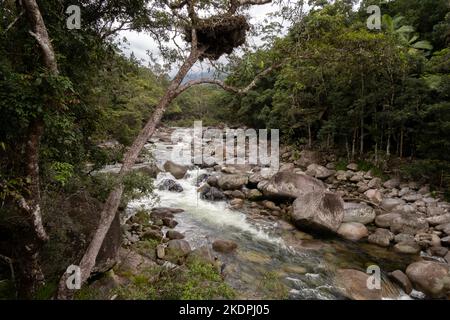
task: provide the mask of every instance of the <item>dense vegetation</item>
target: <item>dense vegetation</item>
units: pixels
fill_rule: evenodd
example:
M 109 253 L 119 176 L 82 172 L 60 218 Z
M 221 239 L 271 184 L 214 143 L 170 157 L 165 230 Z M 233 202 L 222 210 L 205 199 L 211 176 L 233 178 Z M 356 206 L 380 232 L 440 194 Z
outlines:
M 450 8 L 447 0 L 364 0 L 357 11 L 352 0 L 310 1 L 312 8 L 305 17 L 291 26 L 286 36 L 273 38 L 269 45 L 236 58 L 231 63 L 227 84 L 242 88 L 270 65 L 279 65 L 273 71 L 264 75 L 249 92 L 243 95 L 226 93 L 212 85 L 197 86 L 187 90 L 174 101 L 164 115 L 163 125 L 191 126 L 193 120 L 203 119 L 205 125 L 227 124 L 280 129 L 285 142 L 296 146 L 329 150 L 348 160 L 358 158 L 387 168 L 400 168 L 415 178 L 424 179 L 450 194 Z M 158 30 L 171 25 L 166 16 L 154 15 L 147 0 L 104 1 L 72 0 L 38 1 L 58 62 L 58 73 L 50 73 L 43 64 L 36 39 L 28 32 L 33 28 L 16 1 L 2 0 L 0 7 L 0 255 L 14 258 L 18 290 L 23 298 L 32 298 L 34 292 L 29 289 L 23 265 L 27 264 L 27 243 L 34 243 L 30 223 L 18 207 L 17 202 L 34 194 L 28 171 L 30 160 L 27 153 L 28 143 L 36 124 L 45 126 L 39 147 L 39 180 L 42 214 L 51 242 L 36 245 L 44 263 L 42 267 L 45 277 L 55 284 L 70 262 L 79 260 L 88 242 L 84 237 L 88 228 L 94 228 L 104 201 L 117 182 L 114 175 L 91 173 L 107 164 L 120 162 L 124 154 L 155 109 L 171 80 L 167 74 L 143 65 L 133 57 L 124 57 L 116 36 L 116 25 L 139 31 Z M 128 199 L 152 192 L 152 177 L 142 172 L 134 172 L 125 181 L 125 192 L 120 209 L 124 208 Z M 65 9 L 75 2 L 83 7 L 83 30 L 67 30 Z M 379 4 L 384 15 L 382 31 L 366 29 L 367 4 Z M 189 290 L 191 281 L 200 282 L 204 273 L 217 283 L 218 275 L 195 265 L 193 278 L 183 280 Z M 1 261 L 0 279 L 11 276 L 7 265 Z M 192 297 L 192 291 L 178 292 L 182 297 Z M 144 280 L 136 279 L 136 288 Z M 201 1 L 214 4 L 222 1 Z
M 293 26 L 286 37 L 278 38 L 270 49 L 257 51 L 246 55 L 237 63 L 233 72 L 228 78 L 229 83 L 234 85 L 245 84 L 266 66 L 283 59 L 282 67 L 265 77 L 244 98 L 224 93 L 218 105 L 222 105 L 221 117 L 224 121 L 256 127 L 279 128 L 288 142 L 309 147 L 319 147 L 339 153 L 348 160 L 359 157 L 379 164 L 392 167 L 394 159 L 401 159 L 405 172 L 432 182 L 437 187 L 450 187 L 450 139 L 450 73 L 450 12 L 448 0 L 398 0 L 394 1 L 364 1 L 358 11 L 352 10 L 351 1 L 336 1 L 333 5 L 323 1 L 312 1 L 314 7 L 305 18 Z M 382 30 L 368 30 L 366 23 L 368 16 L 365 9 L 369 4 L 379 4 L 383 15 Z

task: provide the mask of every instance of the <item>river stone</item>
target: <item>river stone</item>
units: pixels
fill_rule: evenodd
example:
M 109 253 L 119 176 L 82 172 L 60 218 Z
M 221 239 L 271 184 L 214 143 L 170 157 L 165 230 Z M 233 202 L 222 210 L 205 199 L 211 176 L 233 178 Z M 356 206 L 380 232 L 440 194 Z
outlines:
M 357 270 L 349 269 L 339 269 L 336 274 L 336 283 L 338 287 L 347 298 L 354 300 L 381 300 L 382 297 L 380 289 L 369 289 L 367 285 L 369 280 L 370 282 L 369 275 L 363 272 Z
M 170 240 L 167 242 L 167 246 L 165 250 L 165 254 L 164 259 L 172 262 L 177 263 L 179 262 L 180 258 L 182 258 L 189 254 L 191 252 L 191 248 L 189 244 L 186 240 L 181 239 L 178 239 L 174 240 Z
M 400 180 L 397 178 L 392 178 L 394 179 L 387 180 L 383 185 L 384 187 L 388 189 L 392 189 L 396 188 L 400 186 Z
M 368 187 L 372 189 L 377 189 L 381 187 L 382 185 L 382 180 L 380 178 L 376 177 L 372 179 L 371 179 L 368 184 Z
M 165 254 L 165 248 L 163 244 L 158 244 L 156 248 L 156 254 L 157 258 L 162 259 L 164 258 Z
M 353 171 L 357 171 L 358 169 L 358 165 L 355 163 L 351 163 L 349 164 L 348 164 L 346 168 L 349 170 Z
M 178 183 L 171 179 L 165 179 L 159 184 L 158 189 L 160 190 L 164 190 L 176 192 L 182 192 L 183 190 L 182 186 Z
M 295 224 L 299 229 L 303 229 L 315 231 L 327 231 L 336 232 L 342 222 L 344 215 L 344 204 L 342 199 L 335 194 L 328 192 L 311 192 L 300 196 L 294 201 L 291 216 Z
M 371 243 L 384 247 L 389 247 L 390 243 L 394 238 L 394 236 L 389 230 L 381 228 L 377 228 L 375 232 L 368 237 L 368 242 Z
M 178 223 L 176 220 L 169 218 L 162 218 L 162 219 L 164 226 L 168 227 L 169 228 L 175 228 Z
M 446 213 L 445 209 L 437 206 L 428 206 L 427 209 L 427 215 L 431 217 L 436 216 L 444 215 Z
M 432 256 L 445 257 L 449 250 L 447 248 L 440 246 L 437 246 L 429 248 L 429 251 Z
M 247 176 L 239 175 L 223 175 L 218 178 L 218 186 L 223 190 L 229 190 L 240 189 L 244 184 L 245 186 L 248 182 L 248 178 Z
M 411 282 L 405 274 L 400 270 L 396 270 L 390 273 L 389 272 L 389 276 L 402 288 L 405 293 L 409 295 L 412 291 L 412 284 Z
M 205 200 L 216 201 L 221 201 L 226 199 L 226 195 L 220 190 L 215 187 L 211 187 L 206 184 L 202 187 L 202 188 L 200 192 L 200 198 Z
M 235 208 L 241 208 L 243 206 L 244 202 L 244 200 L 239 198 L 236 198 L 230 201 L 230 205 Z
M 231 191 L 231 196 L 234 198 L 245 199 L 245 195 L 242 191 L 238 190 L 235 190 Z
M 425 248 L 432 246 L 439 246 L 441 245 L 441 241 L 439 237 L 438 236 L 434 234 L 424 233 L 419 233 L 415 235 L 415 238 L 414 238 L 417 244 L 422 247 Z
M 306 174 L 314 177 L 320 179 L 325 179 L 333 175 L 335 172 L 326 168 L 326 167 L 316 164 L 310 164 L 307 168 L 306 173 L 305 171 Z
M 450 223 L 450 213 L 442 215 L 430 217 L 426 219 L 429 224 L 433 226 Z
M 420 261 L 411 264 L 406 268 L 406 273 L 416 289 L 425 293 L 428 297 L 435 298 L 441 298 L 446 296 L 450 290 L 450 270 L 448 265 L 431 261 Z
M 396 234 L 400 233 L 404 233 L 414 235 L 418 233 L 427 231 L 429 226 L 427 221 L 423 218 L 413 216 L 409 215 L 402 215 L 396 218 L 392 221 L 391 228 L 391 232 Z
M 401 233 L 396 235 L 395 234 L 394 240 L 396 243 L 405 242 L 414 242 L 415 240 L 413 235 Z
M 162 240 L 163 236 L 163 233 L 159 230 L 154 229 L 146 228 L 140 238 L 143 240 L 155 240 L 159 241 Z
M 368 200 L 376 204 L 378 204 L 382 202 L 382 195 L 380 191 L 375 189 L 369 189 L 371 190 L 367 190 L 364 194 Z
M 357 241 L 363 238 L 368 236 L 368 230 L 363 224 L 355 222 L 344 222 L 346 223 L 342 223 L 337 231 L 337 233 L 346 239 L 354 241 Z
M 288 171 L 282 171 L 284 172 L 279 172 L 273 176 L 270 180 L 261 182 L 258 184 L 258 188 L 265 196 L 275 198 L 296 198 L 309 192 L 324 191 L 326 188 L 325 184 L 321 181 L 315 178 L 302 174 L 298 174 Z
M 168 230 L 166 233 L 166 237 L 172 240 L 177 239 L 184 239 L 185 237 L 183 233 L 173 230 Z
M 218 177 L 214 175 L 212 175 L 207 178 L 206 183 L 210 186 L 214 187 L 218 187 Z
M 365 204 L 359 203 L 347 202 L 349 203 L 344 203 L 344 215 L 343 222 L 356 222 L 364 224 L 369 224 L 373 222 L 376 217 L 375 210 L 371 207 Z
M 395 219 L 402 216 L 401 215 L 397 213 L 385 213 L 387 214 L 382 214 L 377 216 L 375 219 L 375 223 L 378 227 L 385 228 L 390 228 L 391 225 L 394 219 Z
M 448 235 L 450 235 L 450 223 L 445 223 L 447 224 L 441 224 L 435 227 L 435 229 L 443 232 L 447 234 Z
M 258 189 L 249 189 L 246 194 L 247 199 L 251 201 L 257 201 L 261 199 L 263 195 Z
M 393 210 L 395 208 L 399 205 L 401 205 L 405 203 L 405 201 L 401 199 L 395 198 L 386 198 L 384 199 L 383 199 L 380 205 L 384 210 L 389 211 Z
M 225 253 L 230 253 L 234 251 L 237 247 L 238 246 L 236 242 L 229 240 L 222 240 L 218 239 L 220 240 L 215 240 L 212 245 L 213 249 L 218 252 Z
M 394 250 L 397 252 L 407 254 L 418 254 L 420 251 L 420 246 L 418 245 L 414 242 L 401 242 L 394 245 Z
M 176 179 L 182 179 L 185 175 L 187 171 L 187 167 L 182 165 L 177 164 L 169 160 L 165 162 L 163 167 L 166 172 L 170 172 Z
M 422 199 L 422 195 L 414 193 L 412 194 L 410 194 L 403 196 L 403 200 L 407 201 L 408 202 L 415 202 Z

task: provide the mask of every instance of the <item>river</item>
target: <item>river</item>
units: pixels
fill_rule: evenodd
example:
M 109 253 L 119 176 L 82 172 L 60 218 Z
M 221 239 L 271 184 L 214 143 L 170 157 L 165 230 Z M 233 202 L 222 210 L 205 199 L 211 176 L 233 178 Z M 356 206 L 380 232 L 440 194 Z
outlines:
M 196 181 L 198 176 L 207 172 L 207 169 L 192 168 L 184 178 L 177 181 L 183 188 L 183 192 L 179 193 L 167 191 L 156 190 L 159 201 L 158 206 L 180 208 L 186 211 L 176 215 L 177 225 L 175 230 L 182 232 L 193 248 L 212 243 L 215 239 L 227 239 L 235 241 L 239 246 L 234 254 L 218 255 L 222 263 L 226 281 L 238 294 L 238 298 L 247 299 L 343 299 L 344 297 L 335 282 L 335 271 L 340 268 L 366 270 L 368 266 L 375 264 L 380 267 L 382 274 L 382 291 L 384 299 L 410 299 L 401 289 L 389 281 L 387 273 L 396 269 L 404 270 L 411 261 L 409 257 L 401 257 L 389 250 L 365 243 L 355 243 L 334 238 L 305 240 L 303 232 L 284 229 L 281 222 L 262 219 L 255 219 L 240 211 L 230 209 L 226 201 L 213 202 L 200 199 L 197 190 Z M 146 147 L 151 151 L 157 164 L 161 167 L 164 162 L 169 159 L 175 145 L 158 131 Z M 130 213 L 141 208 L 150 209 L 155 203 L 149 198 L 141 198 L 130 203 L 128 209 Z M 173 178 L 169 173 L 161 172 L 155 181 L 155 186 L 164 178 Z

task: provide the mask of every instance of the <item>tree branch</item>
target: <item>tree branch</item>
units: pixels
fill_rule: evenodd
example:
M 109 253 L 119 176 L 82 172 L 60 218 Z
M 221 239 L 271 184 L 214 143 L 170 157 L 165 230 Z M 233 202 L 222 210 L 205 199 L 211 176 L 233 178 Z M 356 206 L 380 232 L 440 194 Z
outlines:
M 218 86 L 222 88 L 227 91 L 240 95 L 245 94 L 253 88 L 261 78 L 268 74 L 275 69 L 281 67 L 284 63 L 284 61 L 273 65 L 259 73 L 255 77 L 247 86 L 243 88 L 239 88 L 225 84 L 223 81 L 216 79 L 199 79 L 190 81 L 179 87 L 176 93 L 178 95 L 195 85 L 204 84 L 213 84 Z

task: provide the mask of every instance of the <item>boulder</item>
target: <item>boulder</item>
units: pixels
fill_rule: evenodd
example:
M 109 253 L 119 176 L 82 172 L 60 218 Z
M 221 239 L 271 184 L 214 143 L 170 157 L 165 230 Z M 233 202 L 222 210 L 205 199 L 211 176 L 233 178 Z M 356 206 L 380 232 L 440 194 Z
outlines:
M 191 248 L 189 244 L 186 240 L 181 239 L 178 239 L 174 240 L 169 240 L 167 243 L 167 247 L 165 248 L 165 252 L 164 259 L 172 262 L 177 263 L 191 252 Z
M 179 239 L 184 239 L 185 237 L 183 233 L 173 230 L 168 230 L 166 233 L 166 237 L 172 240 Z
M 368 189 L 364 194 L 368 200 L 376 204 L 377 204 L 381 203 L 383 199 L 380 191 L 375 189 Z
M 446 296 L 450 290 L 450 270 L 448 265 L 431 261 L 418 261 L 420 262 L 415 262 L 409 265 L 406 270 L 406 274 L 416 289 L 425 293 L 428 297 L 435 298 L 441 298 Z
M 234 251 L 237 247 L 238 246 L 236 242 L 229 240 L 222 240 L 218 239 L 220 240 L 215 240 L 212 245 L 212 248 L 216 251 L 222 253 L 230 253 Z
M 265 196 L 275 198 L 296 198 L 306 193 L 325 190 L 325 184 L 319 180 L 304 174 L 298 174 L 288 171 L 277 172 L 271 179 L 259 183 L 258 188 Z
M 200 198 L 205 200 L 216 201 L 221 201 L 226 199 L 226 195 L 220 190 L 215 187 L 212 187 L 205 185 L 204 186 L 200 192 Z
M 217 183 L 219 188 L 223 190 L 229 190 L 240 189 L 240 188 L 248 183 L 248 176 L 229 174 L 231 175 L 223 175 L 218 178 L 218 182 Z
M 412 291 L 412 284 L 411 282 L 405 274 L 400 270 L 396 270 L 390 273 L 389 274 L 389 275 L 394 281 L 396 283 L 400 286 L 405 293 L 409 295 Z
M 358 165 L 355 163 L 351 163 L 349 164 L 348 164 L 346 168 L 349 170 L 353 171 L 357 171 L 358 169 Z
M 356 222 L 364 224 L 369 224 L 373 222 L 376 217 L 375 210 L 371 207 L 363 203 L 357 203 L 349 202 L 344 204 L 344 215 L 343 222 Z
M 405 203 L 405 201 L 401 199 L 395 198 L 386 198 L 384 199 L 383 199 L 380 205 L 384 210 L 389 211 L 393 210 L 395 208 L 399 205 L 401 205 Z
M 450 223 L 450 213 L 446 214 L 437 216 L 434 216 L 426 218 L 426 220 L 429 224 L 433 226 Z
M 440 246 L 437 246 L 429 248 L 429 252 L 431 256 L 445 257 L 449 251 L 447 248 Z
M 368 237 L 368 242 L 371 243 L 378 245 L 382 247 L 387 247 L 391 244 L 390 243 L 394 238 L 394 236 L 389 230 L 381 228 L 377 228 L 375 232 Z
M 232 191 L 231 192 L 231 197 L 235 198 L 244 199 L 245 199 L 245 195 L 242 191 L 238 190 L 234 190 Z
M 253 201 L 257 201 L 261 199 L 263 195 L 258 189 L 250 189 L 246 192 L 246 196 L 248 200 Z
M 382 184 L 382 180 L 380 178 L 376 177 L 374 178 L 372 178 L 368 183 L 368 187 L 372 189 L 376 189 L 381 188 Z
M 391 225 L 394 219 L 401 217 L 401 215 L 397 213 L 385 213 L 387 214 L 382 214 L 377 216 L 375 219 L 375 223 L 378 227 L 383 228 L 390 228 Z
M 405 242 L 414 242 L 415 240 L 413 235 L 400 233 L 400 234 L 395 235 L 394 240 L 396 243 Z
M 350 299 L 355 300 L 381 300 L 382 296 L 381 293 L 381 289 L 369 289 L 368 285 L 370 275 L 360 271 L 351 269 L 339 269 L 336 274 L 336 283 L 337 287 L 341 290 L 344 295 Z
M 182 179 L 185 175 L 187 171 L 187 167 L 182 165 L 179 165 L 169 160 L 164 163 L 164 167 L 163 165 L 165 171 L 170 173 L 177 179 Z
M 383 185 L 384 187 L 388 189 L 392 189 L 396 188 L 400 186 L 400 180 L 397 178 L 392 178 L 394 179 L 387 180 Z
M 421 251 L 420 246 L 413 242 L 407 241 L 409 242 L 402 242 L 398 243 L 394 246 L 394 250 L 397 252 L 405 254 L 417 254 Z
M 439 237 L 437 235 L 428 233 L 419 233 L 417 234 L 416 234 L 414 240 L 415 238 L 416 243 L 423 248 L 426 248 L 434 246 L 436 247 L 441 245 L 441 241 Z
M 143 233 L 141 236 L 141 239 L 146 240 L 155 240 L 159 241 L 162 240 L 163 236 L 163 233 L 159 230 L 147 228 Z
M 325 179 L 331 176 L 336 172 L 331 170 L 330 170 L 323 166 L 316 164 L 310 164 L 307 168 L 306 173 L 305 171 L 306 174 L 319 179 Z
M 396 234 L 400 233 L 404 233 L 414 235 L 418 233 L 427 231 L 429 227 L 428 222 L 424 218 L 418 217 L 411 215 L 402 215 L 393 220 L 390 228 L 392 232 Z
M 342 199 L 338 195 L 328 192 L 311 192 L 300 196 L 294 201 L 291 216 L 293 221 L 298 228 L 315 231 L 336 232 L 341 224 L 344 217 L 344 204 Z
M 182 186 L 178 183 L 171 179 L 165 179 L 164 178 L 158 186 L 159 191 L 160 190 L 164 190 L 176 192 L 182 192 L 183 190 Z
M 368 229 L 363 224 L 356 222 L 347 222 L 341 224 L 337 231 L 337 233 L 343 237 L 343 238 L 354 241 L 357 241 L 363 238 L 368 236 Z
M 169 228 L 175 228 L 178 223 L 177 221 L 171 218 L 165 217 L 167 218 L 162 218 L 163 224 L 165 226 Z

